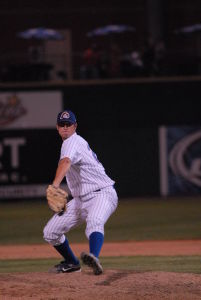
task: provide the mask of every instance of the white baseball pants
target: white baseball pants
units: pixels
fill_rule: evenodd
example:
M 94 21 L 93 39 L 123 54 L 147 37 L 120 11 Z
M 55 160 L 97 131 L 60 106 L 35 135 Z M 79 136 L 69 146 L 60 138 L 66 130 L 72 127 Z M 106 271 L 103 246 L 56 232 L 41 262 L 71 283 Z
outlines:
M 85 233 L 88 239 L 92 232 L 100 232 L 104 235 L 104 225 L 113 212 L 116 210 L 118 203 L 118 198 L 115 190 L 112 185 L 95 192 L 92 192 L 82 197 L 72 199 L 72 200 L 67 203 L 67 209 L 64 214 L 60 216 L 56 214 L 51 218 L 47 224 L 44 229 L 44 239 L 49 243 L 55 246 L 62 244 L 65 240 L 65 233 L 86 221 L 86 228 Z

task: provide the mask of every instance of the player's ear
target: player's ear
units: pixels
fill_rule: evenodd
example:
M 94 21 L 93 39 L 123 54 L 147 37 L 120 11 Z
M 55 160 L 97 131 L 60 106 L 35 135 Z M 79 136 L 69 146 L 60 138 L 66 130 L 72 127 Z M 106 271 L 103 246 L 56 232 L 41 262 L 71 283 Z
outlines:
M 75 131 L 77 128 L 77 123 L 75 123 L 74 125 Z
M 59 127 L 60 126 L 56 125 L 57 131 L 59 131 Z

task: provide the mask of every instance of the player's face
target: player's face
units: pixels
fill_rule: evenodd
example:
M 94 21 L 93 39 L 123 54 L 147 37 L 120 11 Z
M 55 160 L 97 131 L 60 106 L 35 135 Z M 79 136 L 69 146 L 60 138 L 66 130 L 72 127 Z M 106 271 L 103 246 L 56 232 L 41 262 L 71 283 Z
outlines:
M 57 128 L 58 132 L 62 139 L 63 140 L 67 139 L 68 138 L 75 132 L 77 127 L 77 123 L 73 124 L 69 123 L 62 123 L 64 124 L 60 123 L 62 124 L 57 124 Z

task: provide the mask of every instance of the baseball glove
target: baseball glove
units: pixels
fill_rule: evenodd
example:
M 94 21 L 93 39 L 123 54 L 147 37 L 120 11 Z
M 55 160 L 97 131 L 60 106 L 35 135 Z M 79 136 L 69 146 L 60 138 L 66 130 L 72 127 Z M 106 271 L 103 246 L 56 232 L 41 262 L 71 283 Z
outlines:
M 48 204 L 51 210 L 52 210 L 56 213 L 61 213 L 65 211 L 66 209 L 67 200 L 68 194 L 67 192 L 60 188 L 57 188 L 52 185 L 49 185 L 46 191 L 46 196 Z

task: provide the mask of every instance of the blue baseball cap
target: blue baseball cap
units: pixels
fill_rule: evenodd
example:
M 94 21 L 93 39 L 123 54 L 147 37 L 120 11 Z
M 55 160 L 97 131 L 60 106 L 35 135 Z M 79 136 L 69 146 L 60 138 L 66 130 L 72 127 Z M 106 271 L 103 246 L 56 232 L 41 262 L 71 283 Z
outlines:
M 62 123 L 68 123 L 75 124 L 77 122 L 76 119 L 75 115 L 72 111 L 68 110 L 63 110 L 65 111 L 60 112 L 57 117 L 57 124 Z

